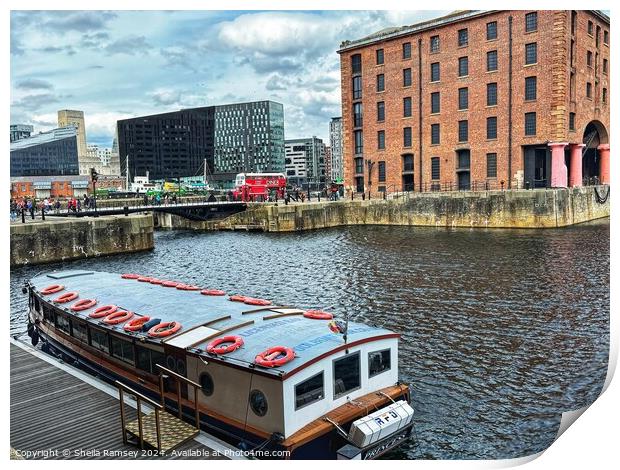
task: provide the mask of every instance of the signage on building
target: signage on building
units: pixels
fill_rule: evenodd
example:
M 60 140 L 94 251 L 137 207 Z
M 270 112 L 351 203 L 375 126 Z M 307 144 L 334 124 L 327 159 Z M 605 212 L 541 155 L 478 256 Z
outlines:
M 34 189 L 37 190 L 41 190 L 50 189 L 51 191 L 51 182 L 49 181 L 41 181 L 37 182 L 34 182 L 33 185 Z
M 89 182 L 87 181 L 71 181 L 71 184 L 74 189 L 79 189 L 88 188 L 89 184 Z

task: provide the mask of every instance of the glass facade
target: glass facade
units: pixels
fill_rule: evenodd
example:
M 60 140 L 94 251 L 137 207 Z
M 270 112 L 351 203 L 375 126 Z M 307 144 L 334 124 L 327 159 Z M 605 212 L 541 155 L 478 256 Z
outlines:
M 77 139 L 75 129 L 71 127 L 58 129 L 13 142 L 10 149 L 10 177 L 31 176 L 66 175 L 79 175 Z

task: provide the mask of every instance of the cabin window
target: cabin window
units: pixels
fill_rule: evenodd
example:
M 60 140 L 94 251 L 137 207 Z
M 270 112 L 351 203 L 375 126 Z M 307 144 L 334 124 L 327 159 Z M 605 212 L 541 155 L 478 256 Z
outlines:
M 136 345 L 136 366 L 140 369 L 154 374 L 158 374 L 160 370 L 156 367 L 156 363 L 157 364 L 165 365 L 165 356 L 163 353 Z
M 100 329 L 90 328 L 90 344 L 95 348 L 105 352 L 109 354 L 109 349 L 108 334 Z
M 84 342 L 88 342 L 88 336 L 87 327 L 85 323 L 72 318 L 72 324 L 73 336 L 77 339 Z
M 334 381 L 334 398 L 337 398 L 349 392 L 357 389 L 361 387 L 360 370 L 360 353 L 356 352 L 345 356 L 334 361 L 333 365 Z
M 372 377 L 386 371 L 390 370 L 391 366 L 391 350 L 389 349 L 378 351 L 368 353 L 369 377 Z
M 266 397 L 262 391 L 254 389 L 250 393 L 249 400 L 251 409 L 256 415 L 260 417 L 265 416 L 268 410 L 268 405 Z
M 111 355 L 121 360 L 130 364 L 134 364 L 134 354 L 133 343 L 130 341 L 124 340 L 114 336 L 111 336 L 111 346 L 112 348 Z
M 210 374 L 204 371 L 200 376 L 199 380 L 201 387 L 202 393 L 206 396 L 212 396 L 214 389 L 214 385 L 213 380 Z
M 320 371 L 320 373 L 296 385 L 295 387 L 296 409 L 298 409 L 320 400 L 324 398 L 324 373 Z
M 44 304 L 43 305 L 43 313 L 44 319 L 48 320 L 51 324 L 55 322 L 54 315 L 54 310 L 51 306 Z
M 71 328 L 69 320 L 65 315 L 59 314 L 58 314 L 56 318 L 56 327 L 60 330 L 68 334 L 71 334 Z

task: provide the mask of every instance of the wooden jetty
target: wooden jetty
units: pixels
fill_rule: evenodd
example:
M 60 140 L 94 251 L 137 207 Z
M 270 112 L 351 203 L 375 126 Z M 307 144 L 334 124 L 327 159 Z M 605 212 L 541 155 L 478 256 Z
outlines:
M 150 450 L 143 451 L 138 447 L 124 442 L 119 411 L 118 389 L 24 344 L 11 339 L 10 352 L 10 436 L 11 458 L 34 459 L 213 459 L 238 458 L 226 444 L 196 430 L 181 444 L 171 449 L 167 442 L 165 454 Z M 125 419 L 130 422 L 137 423 L 136 402 L 125 395 Z M 143 404 L 143 421 L 147 422 L 152 411 L 145 410 Z

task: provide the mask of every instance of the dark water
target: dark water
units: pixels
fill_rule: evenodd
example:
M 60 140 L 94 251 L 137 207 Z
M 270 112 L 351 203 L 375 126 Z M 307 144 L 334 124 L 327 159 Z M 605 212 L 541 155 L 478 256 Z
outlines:
M 41 271 L 68 267 L 122 272 L 131 271 L 196 283 L 290 303 L 302 307 L 333 307 L 336 312 L 350 311 L 355 318 L 370 321 L 401 332 L 400 371 L 403 380 L 410 383 L 416 416 L 416 435 L 408 446 L 391 453 L 390 458 L 484 459 L 520 457 L 543 450 L 551 444 L 558 429 L 561 412 L 586 406 L 597 398 L 606 376 L 609 340 L 609 221 L 605 221 L 557 230 L 453 230 L 401 227 L 356 227 L 290 234 L 157 232 L 155 251 L 13 270 L 11 281 L 11 334 L 23 334 L 25 328 L 26 300 L 19 290 L 23 281 Z

